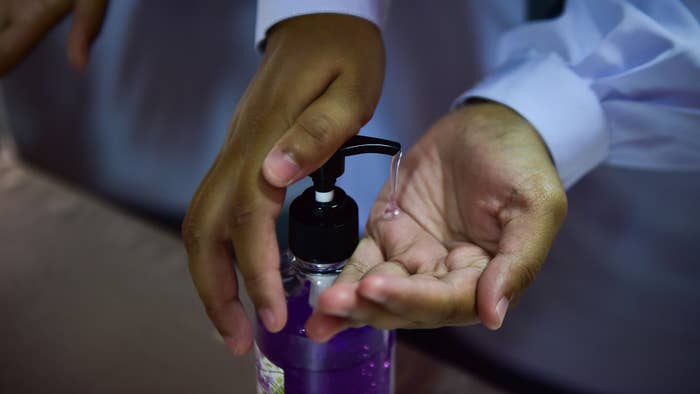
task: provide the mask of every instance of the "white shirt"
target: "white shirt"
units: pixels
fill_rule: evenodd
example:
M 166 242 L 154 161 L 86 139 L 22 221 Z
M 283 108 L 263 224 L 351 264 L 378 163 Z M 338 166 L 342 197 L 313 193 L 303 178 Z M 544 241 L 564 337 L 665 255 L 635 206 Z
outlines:
M 323 6 L 306 12 L 329 11 L 352 13 L 382 25 L 388 56 L 384 91 L 375 115 L 362 133 L 401 141 L 408 148 L 458 97 L 483 96 L 509 104 L 536 125 L 552 151 L 562 180 L 569 186 L 569 216 L 544 267 L 517 307 L 510 309 L 503 328 L 495 333 L 472 327 L 441 332 L 441 341 L 453 347 L 466 338 L 501 363 L 590 391 L 667 392 L 678 386 L 687 392 L 700 391 L 694 368 L 700 349 L 698 337 L 700 295 L 697 240 L 700 229 L 697 201 L 700 191 L 697 172 L 660 172 L 610 168 L 609 163 L 658 168 L 697 168 L 698 81 L 696 31 L 699 2 L 685 2 L 692 15 L 678 1 L 616 2 L 600 0 L 568 1 L 565 15 L 556 20 L 526 23 L 525 2 L 509 0 L 440 0 L 440 7 L 423 0 L 396 0 L 388 10 L 384 1 L 260 1 L 256 39 L 254 31 L 255 8 L 253 2 L 213 1 L 195 9 L 191 0 L 170 0 L 165 8 L 160 2 L 121 0 L 112 2 L 86 74 L 77 74 L 66 65 L 65 48 L 68 24 L 62 24 L 14 71 L 2 80 L 12 128 L 21 154 L 34 163 L 119 202 L 176 215 L 184 212 L 196 187 L 219 150 L 231 115 L 260 59 L 252 43 L 260 41 L 269 26 L 314 4 Z M 389 170 L 388 158 L 367 155 L 348 159 L 341 186 L 359 202 L 361 224 Z M 654 42 L 650 52 L 636 42 Z M 607 9 L 602 18 L 595 12 L 598 6 Z M 300 192 L 298 187 L 287 194 L 291 198 Z M 526 51 L 532 42 L 538 51 Z
M 508 105 L 530 121 L 542 136 L 552 154 L 562 181 L 567 188 L 602 162 L 638 168 L 674 170 L 700 170 L 700 25 L 696 15 L 680 1 L 654 0 L 630 1 L 600 0 L 596 1 L 568 0 L 563 15 L 553 20 L 518 25 L 505 32 L 500 40 L 492 69 L 487 77 L 461 96 L 458 102 L 474 97 L 482 97 Z M 345 13 L 365 18 L 383 27 L 389 0 L 308 0 L 291 2 L 283 0 L 259 0 L 255 42 L 261 42 L 267 29 L 282 19 L 303 14 L 323 12 Z
M 700 142 L 700 2 L 576 0 L 568 0 L 563 15 L 551 21 L 526 22 L 522 1 L 443 1 L 437 13 L 452 14 L 441 21 L 424 10 L 404 11 L 417 3 L 406 0 L 393 3 L 392 15 L 421 15 L 387 22 L 405 25 L 385 27 L 385 1 L 370 2 L 322 1 L 324 11 L 344 12 L 354 4 L 361 4 L 348 13 L 373 21 L 386 31 L 389 67 L 383 101 L 369 132 L 392 136 L 391 125 L 399 124 L 402 133 L 413 126 L 399 117 L 384 119 L 388 102 L 398 102 L 407 114 L 432 110 L 430 96 L 445 92 L 441 80 L 464 84 L 455 105 L 470 97 L 482 97 L 506 104 L 530 120 L 549 146 L 562 181 L 569 190 L 569 216 L 541 273 L 497 333 L 478 327 L 444 329 L 429 339 L 431 348 L 449 348 L 453 353 L 463 345 L 510 370 L 583 392 L 697 392 L 700 388 L 696 375 L 700 296 L 697 240 L 700 236 L 699 196 Z M 408 55 L 423 35 L 434 41 L 464 40 L 466 54 L 475 49 L 482 57 L 463 70 L 455 70 L 452 65 L 468 63 L 459 53 L 431 52 L 427 44 L 416 57 Z M 257 44 L 268 26 L 282 19 L 287 1 L 259 0 Z M 427 79 L 414 90 L 397 88 L 413 79 Z M 349 176 L 350 190 L 359 190 L 363 183 Z M 392 56 L 398 56 L 405 69 L 392 69 Z M 295 2 L 308 4 L 310 13 L 319 2 Z M 273 7 L 277 13 L 270 19 L 265 11 Z M 290 15 L 303 14 L 298 5 Z

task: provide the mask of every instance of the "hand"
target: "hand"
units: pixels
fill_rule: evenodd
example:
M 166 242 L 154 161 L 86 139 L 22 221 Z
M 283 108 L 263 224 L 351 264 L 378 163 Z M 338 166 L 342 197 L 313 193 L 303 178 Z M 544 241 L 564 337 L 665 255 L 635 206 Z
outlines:
M 74 14 L 68 41 L 68 57 L 71 64 L 78 69 L 83 69 L 88 63 L 90 45 L 98 35 L 104 18 L 107 6 L 107 0 L 0 0 L 0 75 L 4 75 L 13 69 L 31 51 L 53 26 L 58 23 L 73 9 Z
M 239 300 L 236 274 L 232 264 L 232 246 L 243 281 L 261 320 L 267 329 L 273 332 L 281 330 L 286 323 L 287 311 L 279 269 L 279 254 L 274 224 L 284 199 L 286 186 L 317 169 L 371 117 L 380 94 L 384 71 L 384 50 L 379 30 L 368 21 L 348 15 L 318 14 L 287 19 L 269 30 L 265 54 L 261 65 L 238 105 L 226 140 L 218 156 L 194 196 L 183 224 L 183 236 L 186 246 L 192 278 L 210 318 L 234 354 L 245 354 L 252 345 L 252 327 Z
M 543 141 L 528 122 L 507 107 L 491 102 L 466 105 L 438 121 L 406 156 L 401 168 L 398 200 L 402 213 L 392 220 L 382 219 L 390 190 L 385 186 L 372 210 L 364 238 L 335 284 L 322 294 L 317 307 L 307 323 L 307 333 L 313 340 L 324 341 L 347 327 L 367 324 L 380 328 L 424 328 L 481 323 L 492 329 L 500 328 L 509 305 L 533 279 L 545 258 L 566 212 L 566 196 Z

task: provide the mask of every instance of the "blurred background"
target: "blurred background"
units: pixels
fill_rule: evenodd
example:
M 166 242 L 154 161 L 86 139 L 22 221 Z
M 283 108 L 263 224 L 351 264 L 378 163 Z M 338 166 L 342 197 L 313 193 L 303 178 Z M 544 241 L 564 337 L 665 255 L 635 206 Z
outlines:
M 199 308 L 192 286 L 184 281 L 130 295 L 130 273 L 139 272 L 139 280 L 167 281 L 170 274 L 186 278 L 186 267 L 166 263 L 182 260 L 182 249 L 172 241 L 192 195 L 223 141 L 231 114 L 261 59 L 254 47 L 255 1 L 150 1 L 112 1 L 103 30 L 92 51 L 90 67 L 82 74 L 69 68 L 64 54 L 69 20 L 56 27 L 19 67 L 1 80 L 3 98 L 0 124 L 8 136 L 0 142 L 38 175 L 86 197 L 87 204 L 70 200 L 56 207 L 42 183 L 29 200 L 18 174 L 6 168 L 2 174 L 4 199 L 0 199 L 0 278 L 2 325 L 0 329 L 0 392 L 36 392 L 41 385 L 49 392 L 103 392 L 98 385 L 87 388 L 79 382 L 107 373 L 96 366 L 112 356 L 124 361 L 107 369 L 129 371 L 131 358 L 171 359 L 157 368 L 150 392 L 191 392 L 218 378 L 192 359 L 236 368 L 222 351 L 203 352 L 183 342 L 169 344 L 190 350 L 182 354 L 161 346 L 142 353 L 130 340 L 152 341 L 172 335 L 171 341 L 206 335 L 219 348 L 203 314 L 181 316 L 180 327 L 158 325 L 175 315 Z M 700 184 L 696 173 L 660 173 L 602 166 L 569 190 L 569 216 L 541 273 L 498 333 L 477 327 L 401 332 L 403 342 L 484 383 L 474 390 L 604 392 L 700 392 L 698 323 L 700 232 Z M 399 140 L 408 148 L 432 122 L 448 111 L 453 100 L 483 76 L 499 33 L 522 20 L 526 10 L 514 1 L 500 19 L 474 19 L 478 1 L 446 0 L 439 7 L 416 0 L 403 0 L 392 7 L 385 36 L 388 54 L 385 87 L 376 115 L 361 133 Z M 366 156 L 362 161 L 350 159 L 341 186 L 357 200 L 364 223 L 370 204 L 389 173 L 389 158 Z M 119 336 L 130 321 L 101 320 L 107 307 L 137 313 L 147 324 L 135 330 L 143 336 Z M 132 252 L 153 263 L 141 271 L 127 270 L 129 256 L 108 256 L 111 246 Z M 131 218 L 118 223 L 101 211 L 107 209 L 146 223 L 148 229 L 126 234 Z M 22 276 L 14 265 L 26 260 L 37 261 L 37 277 Z M 119 374 L 124 389 L 129 379 L 149 379 L 149 371 Z M 168 385 L 168 374 L 182 374 L 192 387 Z M 58 293 L 36 292 L 37 280 L 50 281 Z M 51 377 L 64 374 L 59 391 L 51 390 Z M 302 181 L 289 190 L 288 201 L 307 186 Z M 90 334 L 89 322 L 110 330 Z M 279 221 L 280 241 L 285 241 L 284 216 Z M 181 309 L 170 302 L 187 294 Z M 56 249 L 52 253 L 41 246 L 50 239 Z M 98 281 L 82 289 L 81 277 Z M 60 245 L 84 245 L 67 253 Z M 55 359 L 56 354 L 70 354 L 78 358 Z M 67 338 L 85 338 L 85 343 L 70 343 Z M 65 221 L 73 232 L 59 231 Z M 70 256 L 71 261 L 59 261 L 55 256 Z M 103 340 L 113 344 L 105 354 Z M 105 294 L 106 287 L 122 294 Z M 187 367 L 177 360 L 188 357 Z

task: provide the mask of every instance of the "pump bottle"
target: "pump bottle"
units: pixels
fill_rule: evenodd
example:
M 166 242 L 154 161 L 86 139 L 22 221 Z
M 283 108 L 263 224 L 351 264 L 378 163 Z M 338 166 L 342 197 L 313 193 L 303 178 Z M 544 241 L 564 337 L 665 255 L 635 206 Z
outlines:
M 336 179 L 344 173 L 346 156 L 368 153 L 394 155 L 400 152 L 400 145 L 396 142 L 363 136 L 353 136 L 321 167 L 311 175 L 313 186 L 307 189 L 291 203 L 289 214 L 289 250 L 282 258 L 281 272 L 287 298 L 288 318 L 286 326 L 278 333 L 269 333 L 262 324 L 258 324 L 255 347 L 258 393 L 271 394 L 351 394 L 388 394 L 393 392 L 393 353 L 395 332 L 367 327 L 346 329 L 324 344 L 313 343 L 306 335 L 304 326 L 321 293 L 332 284 L 342 270 L 358 243 L 358 208 L 356 202 L 340 188 L 335 185 Z

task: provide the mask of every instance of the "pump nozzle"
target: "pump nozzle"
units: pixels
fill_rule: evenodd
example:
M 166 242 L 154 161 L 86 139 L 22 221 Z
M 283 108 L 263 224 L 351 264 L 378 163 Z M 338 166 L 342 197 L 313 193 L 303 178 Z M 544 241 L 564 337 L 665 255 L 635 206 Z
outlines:
M 313 180 L 314 188 L 316 192 L 325 193 L 332 192 L 335 185 L 336 179 L 344 173 L 345 165 L 345 157 L 348 156 L 366 153 L 375 153 L 393 156 L 401 151 L 401 145 L 396 142 L 388 140 L 371 137 L 356 135 L 351 138 L 344 144 L 338 150 L 332 157 L 317 170 L 310 175 Z
M 358 208 L 356 202 L 340 188 L 335 187 L 335 180 L 344 173 L 345 157 L 365 153 L 376 153 L 394 156 L 401 151 L 401 144 L 392 141 L 359 135 L 351 138 L 325 163 L 311 175 L 314 186 L 305 190 L 303 194 L 294 199 L 289 210 L 289 246 L 294 255 L 305 261 L 317 263 L 329 263 L 343 261 L 350 257 L 357 246 L 359 237 L 358 224 Z

